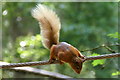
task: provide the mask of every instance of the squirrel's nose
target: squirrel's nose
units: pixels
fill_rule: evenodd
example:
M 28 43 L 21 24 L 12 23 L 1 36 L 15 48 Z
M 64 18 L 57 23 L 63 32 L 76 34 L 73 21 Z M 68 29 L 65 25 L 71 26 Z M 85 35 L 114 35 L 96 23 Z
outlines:
M 76 71 L 76 73 L 80 74 L 80 71 Z

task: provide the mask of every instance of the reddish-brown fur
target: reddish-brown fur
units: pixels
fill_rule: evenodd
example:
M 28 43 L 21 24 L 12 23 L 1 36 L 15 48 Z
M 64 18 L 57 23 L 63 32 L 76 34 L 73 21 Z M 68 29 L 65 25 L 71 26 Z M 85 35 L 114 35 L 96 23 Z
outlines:
M 38 21 L 39 21 L 41 31 L 42 41 L 43 44 L 45 48 L 50 49 L 50 60 L 48 61 L 53 62 L 51 61 L 58 59 L 56 60 L 60 60 L 61 64 L 65 62 L 68 63 L 69 63 L 69 64 L 74 70 L 75 71 L 78 73 L 80 73 L 80 72 L 82 68 L 82 64 L 84 57 L 76 48 L 69 44 L 65 42 L 60 42 L 59 44 L 59 33 L 61 28 L 61 24 L 59 18 L 55 12 L 45 6 L 46 5 L 39 4 L 36 6 L 37 7 L 33 9 L 32 12 L 33 17 Z
M 60 42 L 59 44 L 55 45 L 52 46 L 50 52 L 50 60 L 51 62 L 57 59 L 58 61 L 59 59 L 62 65 L 64 62 L 69 63 L 69 64 L 77 73 L 81 73 L 80 72 L 82 68 L 82 61 L 84 58 L 84 56 L 75 48 L 69 44 L 65 42 Z

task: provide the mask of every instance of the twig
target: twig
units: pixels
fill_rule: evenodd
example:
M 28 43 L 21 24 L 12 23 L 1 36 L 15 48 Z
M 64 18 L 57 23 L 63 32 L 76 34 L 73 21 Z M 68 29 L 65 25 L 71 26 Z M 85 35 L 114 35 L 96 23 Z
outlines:
M 116 52 L 108 47 L 113 46 L 120 46 L 120 44 L 112 44 L 108 45 L 102 44 L 104 45 L 101 45 L 97 47 L 91 49 L 79 50 L 82 52 L 88 51 L 92 51 L 98 49 L 102 47 L 104 47 L 109 51 L 113 53 L 114 53 Z M 108 48 L 109 48 L 109 49 L 108 50 Z
M 106 46 L 104 46 L 107 50 L 113 53 L 116 53 L 116 51 L 112 50 L 110 47 Z
M 61 63 L 57 60 L 55 60 L 55 61 L 51 63 L 52 62 L 46 61 L 30 62 L 20 63 L 16 63 L 4 64 L 0 65 L 0 69 L 7 68 L 20 67 L 27 66 L 31 66 L 44 65 L 52 64 L 56 64 Z M 120 57 L 120 53 L 114 53 L 112 54 L 108 54 L 96 56 L 87 57 L 82 61 L 84 62 L 88 60 L 93 60 L 100 59 L 111 58 L 116 57 Z

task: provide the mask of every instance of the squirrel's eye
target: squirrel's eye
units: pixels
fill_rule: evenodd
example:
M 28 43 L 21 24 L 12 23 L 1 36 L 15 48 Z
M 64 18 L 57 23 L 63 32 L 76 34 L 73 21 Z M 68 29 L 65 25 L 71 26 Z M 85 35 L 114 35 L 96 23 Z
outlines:
M 74 62 L 77 64 L 78 64 L 78 62 Z

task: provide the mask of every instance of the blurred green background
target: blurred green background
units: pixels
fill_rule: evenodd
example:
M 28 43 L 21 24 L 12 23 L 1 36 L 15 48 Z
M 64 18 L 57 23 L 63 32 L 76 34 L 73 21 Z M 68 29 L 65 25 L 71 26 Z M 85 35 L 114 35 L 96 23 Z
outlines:
M 62 27 L 60 34 L 60 42 L 64 41 L 69 43 L 74 46 L 81 51 L 81 50 L 90 49 L 103 44 L 113 44 L 117 43 L 118 38 L 114 36 L 118 35 L 118 3 L 108 2 L 107 3 L 101 2 L 95 2 L 91 3 L 83 2 L 64 2 L 66 3 L 60 2 L 44 2 L 41 4 L 44 4 L 55 11 L 58 15 L 59 16 L 61 21 Z M 2 10 L 3 11 L 2 18 L 2 32 L 3 56 L 3 61 L 11 63 L 27 62 L 32 61 L 37 61 L 48 60 L 49 58 L 49 50 L 45 49 L 42 44 L 41 41 L 41 37 L 39 33 L 40 33 L 38 22 L 31 16 L 31 9 L 35 7 L 37 3 L 33 3 L 33 2 L 29 3 L 23 2 L 6 2 L 8 3 L 3 3 Z M 117 58 L 114 58 L 110 59 L 98 60 L 92 61 L 88 61 L 84 63 L 83 68 L 81 74 L 76 74 L 68 64 L 65 64 L 61 65 L 57 64 L 41 66 L 35 66 L 36 68 L 43 69 L 53 72 L 57 72 L 66 75 L 76 78 L 116 78 L 119 72 L 118 62 Z M 82 53 L 83 55 L 88 56 L 95 55 L 108 54 L 112 53 L 107 50 L 103 48 L 102 48 L 91 51 L 83 52 Z M 11 75 L 9 71 L 8 72 L 4 71 L 3 76 L 6 77 L 15 77 Z M 113 50 L 117 51 L 117 48 L 118 47 L 115 46 L 111 47 Z

